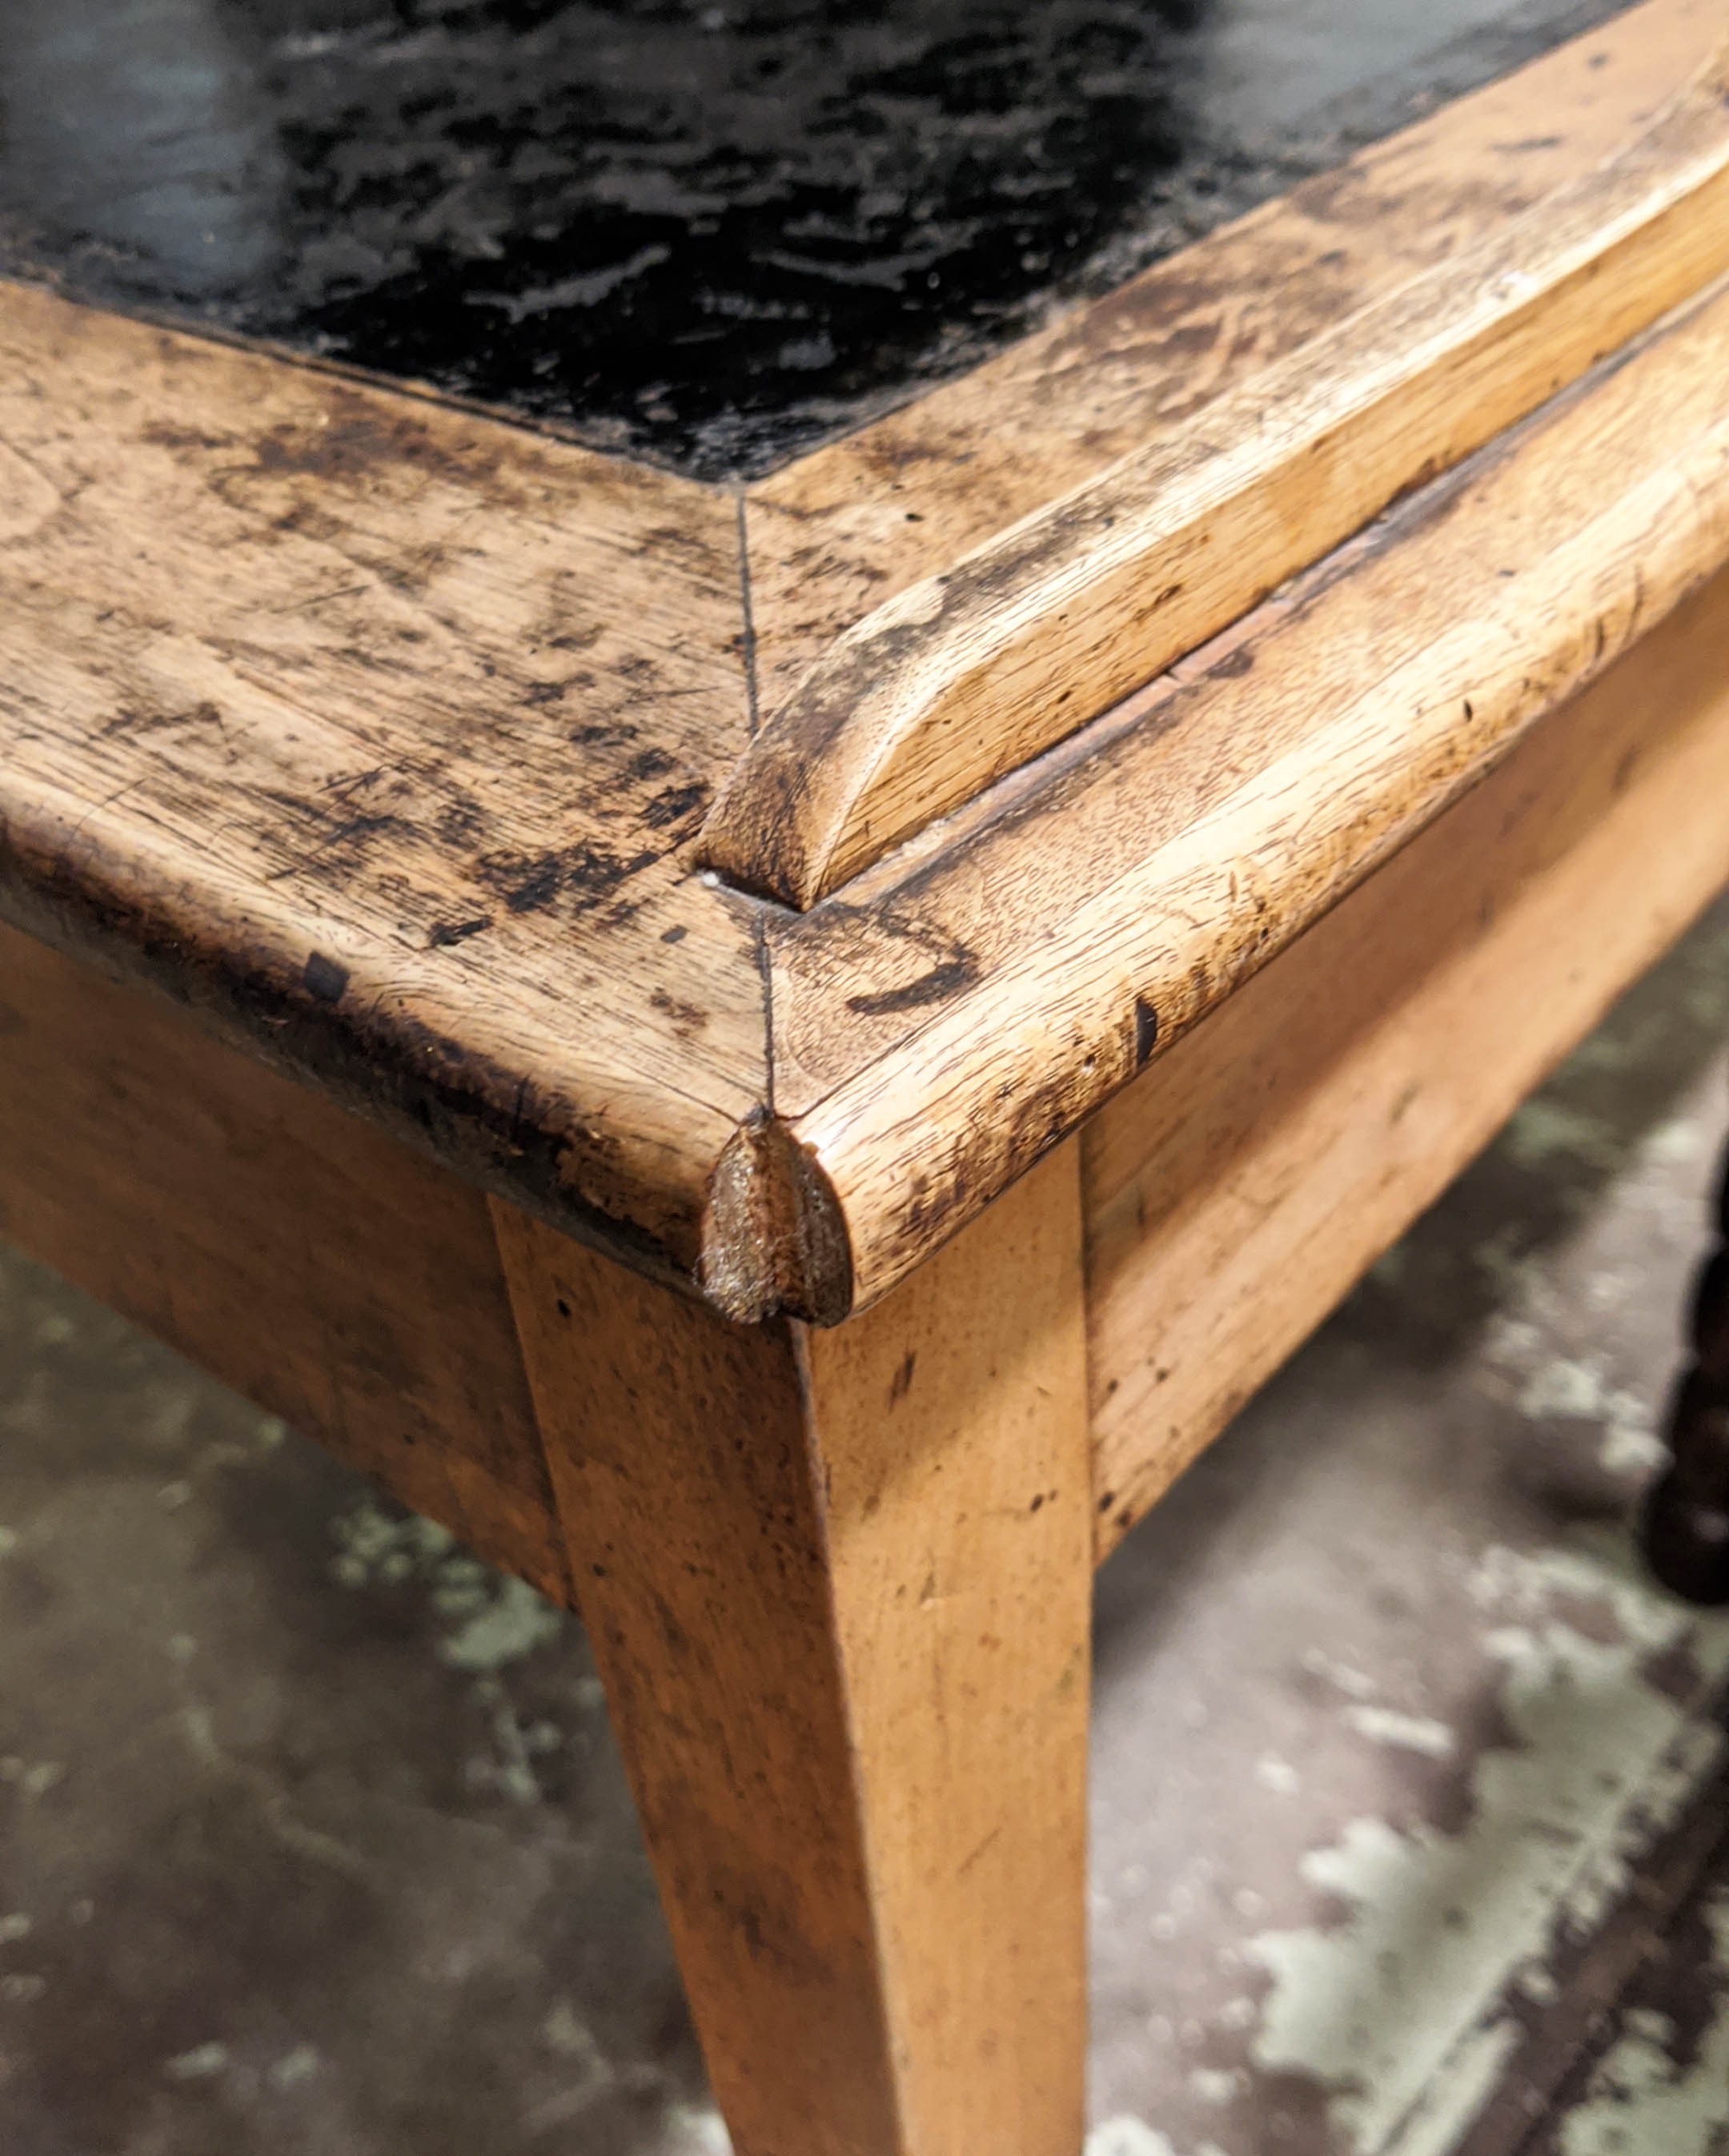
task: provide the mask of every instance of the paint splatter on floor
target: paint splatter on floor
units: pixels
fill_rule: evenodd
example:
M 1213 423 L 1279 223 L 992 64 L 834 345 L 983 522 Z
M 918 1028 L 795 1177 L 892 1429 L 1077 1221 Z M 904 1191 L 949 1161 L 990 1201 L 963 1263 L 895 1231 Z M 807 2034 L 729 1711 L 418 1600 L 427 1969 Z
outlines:
M 1653 1459 L 1686 1278 L 1705 1242 L 1704 1190 L 1729 1114 L 1729 906 L 1624 1003 L 1111 1561 L 1099 1584 L 1094 1894 L 1094 2156 L 1729 2156 L 1729 1777 L 1722 1730 L 1729 1622 L 1681 1611 L 1644 1580 L 1626 1525 Z M 0 2150 L 25 2156 L 724 2156 L 581 1630 L 48 1276 L 0 1250 Z

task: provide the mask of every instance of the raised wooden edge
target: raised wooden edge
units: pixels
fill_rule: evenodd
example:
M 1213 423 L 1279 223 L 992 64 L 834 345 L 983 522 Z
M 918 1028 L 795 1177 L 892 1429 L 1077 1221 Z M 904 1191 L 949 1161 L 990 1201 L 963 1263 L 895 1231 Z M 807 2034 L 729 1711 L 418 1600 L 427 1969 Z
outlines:
M 1177 427 L 895 597 L 841 634 L 783 706 L 762 726 L 718 795 L 701 835 L 701 858 L 741 887 L 807 909 L 892 846 L 1070 732 L 1246 611 L 1277 583 L 1321 557 L 1413 483 L 1455 464 L 1729 267 L 1729 35 L 1705 68 L 1639 141 L 1533 210 L 1325 331 Z
M 1470 91 L 1176 252 L 1103 295 L 1074 306 L 988 360 L 747 486 L 744 501 L 757 708 L 778 711 L 841 633 L 885 603 L 1181 424 L 1272 364 L 1595 171 L 1645 132 L 1704 63 L 1723 32 L 1723 0 L 1634 0 L 1599 26 Z
M 911 873 L 880 875 L 803 915 L 781 916 L 771 935 L 777 1076 L 787 1135 L 846 1229 L 850 1306 L 874 1301 L 1496 764 L 1537 719 L 1578 690 L 1729 561 L 1729 291 L 1721 290 L 1413 503 L 1316 575 L 1313 590 L 1248 618 L 1223 656 L 1156 689 L 1014 779 Z M 780 1292 L 793 1308 L 824 1299 L 818 1283 L 791 1281 Z

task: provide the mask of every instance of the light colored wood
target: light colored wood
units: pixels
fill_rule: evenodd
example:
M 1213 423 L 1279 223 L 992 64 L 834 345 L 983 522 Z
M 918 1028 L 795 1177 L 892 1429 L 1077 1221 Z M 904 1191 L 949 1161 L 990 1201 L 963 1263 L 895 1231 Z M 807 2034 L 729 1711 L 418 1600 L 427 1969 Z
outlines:
M 434 1148 L 453 1168 L 742 1318 L 785 1307 L 829 1322 L 879 1293 L 1121 1080 L 1139 980 L 1109 1010 L 1011 1009 L 1008 1069 L 957 1078 L 937 1047 L 931 1158 L 906 1144 L 898 1194 L 875 1171 L 901 1142 L 852 1132 L 845 1089 L 876 1065 L 892 1113 L 903 1046 L 1000 968 L 997 929 L 931 912 L 924 838 L 898 857 L 895 889 L 864 875 L 788 959 L 786 921 L 695 873 L 698 821 L 747 742 L 738 502 L 727 495 L 415 398 L 95 312 L 7 284 L 0 311 L 0 914 L 153 978 L 279 1064 Z M 1723 30 L 1720 0 L 1648 0 L 1615 23 L 1070 317 L 970 376 L 782 473 L 750 495 L 757 649 L 770 701 L 851 619 L 1090 477 L 1337 319 L 1398 289 L 1631 141 Z M 952 895 L 988 862 L 972 838 L 1007 797 L 1000 788 L 933 834 Z M 1227 906 L 1214 951 L 1197 923 L 1185 959 L 1219 993 L 1242 971 L 1241 917 Z M 1272 942 L 1367 865 L 1337 859 L 1322 893 L 1273 894 Z M 811 1111 L 832 1098 L 846 1132 L 834 1160 Z M 1059 909 L 1078 862 L 1061 847 L 1046 891 Z M 1402 790 L 1416 815 L 1443 801 L 1415 768 Z M 1091 934 L 1098 950 L 1136 945 L 1133 921 Z M 956 1151 L 948 1101 L 982 1127 Z M 1001 925 L 1028 931 L 1014 882 Z
M 1102 1556 L 1490 1137 L 1501 1121 L 1729 879 L 1729 579 L 1721 579 L 1634 649 L 1584 696 L 1552 715 L 1482 787 L 1451 809 L 1112 1103 L 1085 1134 L 1091 1372 Z
M 449 1527 L 480 1554 L 567 1601 L 564 1554 L 485 1200 L 480 1193 L 311 1091 L 213 1042 L 170 1006 L 0 926 L 0 1234 L 375 1478 L 400 1500 Z
M 97 942 L 226 1014 L 279 1059 L 357 1095 L 403 1128 L 434 1135 L 461 1165 L 629 1246 L 638 1262 L 692 1271 L 713 1163 L 766 1087 L 762 999 L 748 918 L 689 872 L 689 850 L 716 782 L 746 739 L 736 508 L 727 496 L 439 405 L 0 285 L 0 908 L 23 925 Z
M 893 846 L 1147 681 L 1340 542 L 1413 483 L 1450 467 L 1729 268 L 1729 33 L 1705 71 L 1639 143 L 1516 221 L 1327 331 L 1183 424 L 888 602 L 841 635 L 754 740 L 720 793 L 702 834 L 704 858 L 741 886 L 807 908 Z
M 582 1607 L 624 1748 L 714 2084 L 742 2156 L 1078 2156 L 1083 2126 L 1085 1794 L 1091 1538 L 1076 1149 L 1069 1147 L 900 1291 L 857 1322 L 827 1334 L 779 1321 L 754 1332 L 730 1327 L 500 1205 L 498 1224 Z
M 753 618 L 762 709 L 777 711 L 838 635 L 901 591 L 941 572 L 1001 532 L 1177 429 L 1311 340 L 1468 251 L 1634 142 L 1701 65 L 1724 32 L 1723 0 L 1644 0 L 1598 28 L 1471 95 L 1160 263 L 1105 297 L 1078 305 L 981 367 L 797 461 L 748 492 Z
M 890 1285 L 1485 773 L 1542 715 L 1596 675 L 1729 557 L 1729 295 L 1718 294 L 1340 556 L 1299 593 L 1251 617 L 1225 642 L 952 822 L 931 844 L 811 912 L 771 922 L 777 1106 L 846 1224 L 855 1306 Z

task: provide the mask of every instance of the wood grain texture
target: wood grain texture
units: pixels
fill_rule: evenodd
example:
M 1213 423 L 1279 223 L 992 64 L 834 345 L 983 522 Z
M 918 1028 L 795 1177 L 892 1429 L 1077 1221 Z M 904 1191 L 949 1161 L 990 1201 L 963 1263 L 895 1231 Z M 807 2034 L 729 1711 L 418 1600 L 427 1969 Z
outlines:
M 1602 662 L 1598 631 L 1643 624 L 1711 562 L 1719 532 L 1710 428 L 1685 419 L 1706 362 L 1649 359 L 1649 436 L 1613 398 L 1573 432 L 1505 523 L 1516 581 L 1488 588 L 1439 526 L 1478 510 L 1480 472 L 1454 494 L 1429 539 L 1377 537 L 1332 564 L 1324 634 L 1311 599 L 1264 609 L 1234 655 L 1258 677 L 1161 685 L 794 922 L 698 875 L 696 830 L 748 738 L 737 504 L 716 493 L 440 406 L 4 287 L 0 301 L 0 913 L 67 948 L 95 947 L 162 984 L 247 1045 L 559 1224 L 745 1318 L 784 1308 L 828 1322 L 874 1299 L 1477 773 L 1533 711 Z M 815 629 L 831 639 L 858 594 L 875 604 L 1312 339 L 1322 321 L 1384 298 L 1629 141 L 1723 29 L 1717 0 L 1649 0 L 1615 23 L 829 451 L 753 495 L 757 611 L 767 681 Z M 1398 670 L 1422 720 L 1374 704 L 1374 682 Z M 1480 676 L 1491 716 L 1463 721 Z M 1655 580 L 1631 575 L 1648 536 Z
M 772 922 L 777 1102 L 794 1137 L 822 1169 L 849 1229 L 854 1299 L 861 1306 L 904 1273 L 1485 773 L 1534 721 L 1602 670 L 1729 557 L 1729 296 L 1716 295 L 1339 556 L 1297 593 L 1270 604 L 1208 651 L 908 854 L 813 911 Z
M 1629 652 L 1586 694 L 1552 714 L 1482 786 L 1449 811 L 1110 1105 L 1085 1134 L 1091 1371 L 1102 1557 L 1382 1252 L 1488 1140 L 1503 1118 L 1729 880 L 1729 578 L 1720 578 Z
M 243 1030 L 257 1046 L 439 1146 L 470 1173 L 509 1185 L 660 1268 L 695 1269 L 711 1168 L 765 1086 L 762 999 L 747 918 L 688 872 L 688 850 L 717 778 L 746 740 L 736 507 L 723 495 L 426 402 L 76 306 L 10 285 L 0 295 L 0 902 L 23 926 L 110 949 Z
M 779 1320 L 754 1332 L 730 1327 L 500 1205 L 498 1223 L 583 1609 L 627 1758 L 715 2087 L 741 2156 L 1076 2156 L 1082 2133 L 1085 1761 L 1091 1548 L 1076 1153 L 1071 1147 L 927 1269 L 855 1324 L 822 1334 Z
M 213 1042 L 163 1000 L 119 984 L 10 929 L 0 932 L 0 1234 L 169 1343 L 459 1535 L 472 1549 L 567 1603 L 564 1554 L 485 1200 L 479 1192 L 306 1089 Z
M 1480 242 L 1633 143 L 1703 64 L 1724 30 L 1721 0 L 1646 0 L 1604 26 L 1425 120 L 1154 267 L 1108 296 L 1078 305 L 990 362 L 806 458 L 751 490 L 748 513 L 754 620 L 763 709 L 777 711 L 838 635 L 900 592 L 947 568 L 1000 532 L 1198 415 L 1260 372 Z
M 1321 334 L 1193 417 L 873 611 L 840 636 L 757 735 L 720 793 L 703 832 L 703 857 L 741 886 L 807 908 L 899 842 L 1142 685 L 1344 539 L 1411 484 L 1451 466 L 1729 267 L 1729 33 L 1700 76 L 1640 141 L 1582 180 Z

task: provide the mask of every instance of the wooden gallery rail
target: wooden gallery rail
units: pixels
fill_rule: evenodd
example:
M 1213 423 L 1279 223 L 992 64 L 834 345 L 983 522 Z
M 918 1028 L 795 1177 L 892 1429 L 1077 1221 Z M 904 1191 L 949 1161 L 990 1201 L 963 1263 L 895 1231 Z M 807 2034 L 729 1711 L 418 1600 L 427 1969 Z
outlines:
M 0 287 L 0 1229 L 583 1615 L 608 1687 L 712 2076 L 741 2156 L 1078 2156 L 1083 2118 L 1085 1774 L 1091 1568 L 1553 1063 L 1729 878 L 1729 120 L 1721 4 L 1650 0 L 918 401 L 736 495 L 280 357 Z

